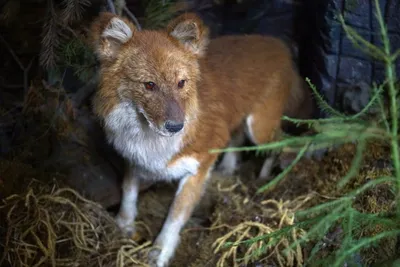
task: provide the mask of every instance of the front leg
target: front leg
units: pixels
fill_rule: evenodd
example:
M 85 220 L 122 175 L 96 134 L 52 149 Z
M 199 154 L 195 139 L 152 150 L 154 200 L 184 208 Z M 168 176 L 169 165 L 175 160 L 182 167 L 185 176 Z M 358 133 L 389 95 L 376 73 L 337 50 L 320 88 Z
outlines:
M 190 217 L 195 207 L 199 201 L 204 191 L 205 187 L 211 168 L 211 164 L 206 164 L 201 166 L 197 174 L 192 176 L 185 177 L 180 181 L 179 186 L 165 222 L 164 223 L 161 231 L 154 242 L 154 247 L 149 254 L 150 265 L 154 267 L 166 267 L 174 254 L 180 238 L 180 232 Z
M 118 225 L 123 232 L 128 235 L 133 235 L 135 230 L 134 226 L 134 222 L 137 214 L 137 202 L 140 183 L 139 182 L 139 178 L 134 174 L 133 167 L 129 165 L 127 165 L 126 173 L 123 179 L 122 192 L 122 199 L 119 212 L 116 217 L 116 221 Z

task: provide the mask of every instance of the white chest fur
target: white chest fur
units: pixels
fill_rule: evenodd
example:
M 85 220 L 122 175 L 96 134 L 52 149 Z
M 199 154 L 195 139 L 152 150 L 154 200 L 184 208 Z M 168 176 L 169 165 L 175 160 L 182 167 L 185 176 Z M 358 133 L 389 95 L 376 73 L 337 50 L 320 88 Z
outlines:
M 189 157 L 183 157 L 170 167 L 166 167 L 169 161 L 182 147 L 182 135 L 170 137 L 162 136 L 152 130 L 148 126 L 143 126 L 139 119 L 137 111 L 131 103 L 119 103 L 105 119 L 105 128 L 107 137 L 109 141 L 120 154 L 134 166 L 134 172 L 142 179 L 157 179 L 166 180 L 179 179 L 196 173 L 198 169 L 199 163 L 195 158 Z

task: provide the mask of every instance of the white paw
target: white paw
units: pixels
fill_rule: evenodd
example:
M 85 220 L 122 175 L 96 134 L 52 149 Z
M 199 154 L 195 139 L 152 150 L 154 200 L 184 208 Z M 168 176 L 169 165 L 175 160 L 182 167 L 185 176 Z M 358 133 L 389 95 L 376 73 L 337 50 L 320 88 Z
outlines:
M 263 180 L 268 179 L 274 166 L 275 162 L 275 157 L 270 157 L 265 160 L 258 176 L 258 179 Z
M 227 152 L 223 157 L 220 163 L 217 168 L 217 170 L 221 172 L 224 175 L 228 175 L 226 176 L 232 175 L 234 174 L 237 168 L 238 156 L 236 153 L 231 152 Z
M 151 267 L 166 267 L 168 266 L 169 258 L 168 251 L 165 249 L 161 249 L 158 247 L 153 247 L 148 254 L 148 258 L 149 264 Z
M 131 220 L 124 217 L 119 214 L 118 214 L 115 219 L 116 222 L 118 226 L 124 234 L 128 236 L 132 236 L 135 233 L 134 220 Z

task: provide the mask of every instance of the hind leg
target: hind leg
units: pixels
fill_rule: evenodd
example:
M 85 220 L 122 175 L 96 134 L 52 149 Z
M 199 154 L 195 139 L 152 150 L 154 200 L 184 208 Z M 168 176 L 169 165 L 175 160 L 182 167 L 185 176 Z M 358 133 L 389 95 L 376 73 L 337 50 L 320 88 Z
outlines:
M 219 165 L 217 169 L 225 175 L 231 175 L 236 171 L 240 157 L 240 152 L 225 152 Z M 241 126 L 239 129 L 232 134 L 232 137 L 228 147 L 238 147 L 240 146 L 244 143 L 245 139 L 245 135 Z
M 257 116 L 253 113 L 247 117 L 246 122 L 246 132 L 249 138 L 255 145 L 259 145 L 274 141 L 279 137 L 280 133 L 280 119 L 279 121 L 274 118 L 268 120 L 264 117 L 261 121 L 262 116 Z M 272 170 L 276 163 L 277 157 L 277 153 L 271 150 L 268 155 L 264 162 L 258 175 L 258 179 L 268 179 Z
M 278 140 L 281 134 L 281 119 L 285 102 L 285 97 L 277 95 L 274 97 L 270 97 L 265 103 L 256 105 L 251 114 L 250 113 L 246 119 L 245 133 L 254 144 L 259 145 Z M 265 161 L 257 178 L 267 179 L 277 159 L 277 152 L 271 152 L 269 157 Z
M 274 167 L 276 163 L 277 157 L 276 153 L 274 153 L 272 152 L 266 159 L 264 162 L 260 172 L 258 176 L 258 179 L 260 179 L 264 180 L 268 178 L 269 177 L 273 167 Z

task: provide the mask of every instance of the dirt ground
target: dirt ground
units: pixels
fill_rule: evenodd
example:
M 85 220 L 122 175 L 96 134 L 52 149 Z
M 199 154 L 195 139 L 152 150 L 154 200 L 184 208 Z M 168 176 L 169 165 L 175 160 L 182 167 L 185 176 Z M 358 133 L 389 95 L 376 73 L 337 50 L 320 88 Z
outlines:
M 305 260 L 310 252 L 310 247 L 297 248 L 285 256 L 281 251 L 288 246 L 289 240 L 282 239 L 266 253 L 247 263 L 242 261 L 235 263 L 236 260 L 249 255 L 263 243 L 258 242 L 252 247 L 241 245 L 231 248 L 222 246 L 224 242 L 243 240 L 269 233 L 294 223 L 293 212 L 335 198 L 375 177 L 389 174 L 391 170 L 388 145 L 373 143 L 369 146 L 359 175 L 353 179 L 344 190 L 336 190 L 336 183 L 349 169 L 354 153 L 354 145 L 346 145 L 330 152 L 319 161 L 304 158 L 286 178 L 273 189 L 260 195 L 255 194 L 258 187 L 264 183 L 255 179 L 255 171 L 260 160 L 254 158 L 243 163 L 239 175 L 226 178 L 215 171 L 202 201 L 181 234 L 181 242 L 171 266 L 194 266 L 297 266 Z M 141 193 L 139 201 L 139 215 L 137 221 L 138 233 L 134 238 L 138 245 L 145 244 L 144 251 L 149 248 L 148 244 L 156 235 L 161 227 L 176 189 L 176 184 L 159 183 Z M 0 164 L 0 191 L 3 199 L 11 193 L 21 192 L 21 185 L 29 183 L 32 178 L 52 183 L 56 179 L 58 184 L 62 179 L 62 174 L 44 172 L 34 168 L 28 164 L 2 160 Z M 367 192 L 357 203 L 360 210 L 376 212 L 390 209 L 392 201 L 388 188 L 383 185 Z M 393 258 L 396 254 L 396 240 L 387 240 L 386 246 L 373 248 L 362 254 L 362 258 L 370 263 L 380 262 Z M 336 245 L 328 245 L 324 253 L 328 253 Z M 302 229 L 297 229 L 294 236 L 302 236 Z M 139 258 L 145 258 L 144 254 L 134 254 Z M 108 210 L 113 215 L 117 207 Z M 115 228 L 111 219 L 106 222 Z M 115 231 L 112 234 L 121 238 Z M 23 266 L 15 263 L 10 266 Z M 7 224 L 2 229 L 6 232 Z
M 254 178 L 254 171 L 257 167 L 253 160 L 244 164 L 241 175 L 234 177 L 224 177 L 215 172 L 210 184 L 205 197 L 182 234 L 182 242 L 178 250 L 172 266 L 298 266 L 298 263 L 307 258 L 308 248 L 304 248 L 291 252 L 289 256 L 283 256 L 282 251 L 287 245 L 286 240 L 281 240 L 275 249 L 269 249 L 269 259 L 264 255 L 254 262 L 246 264 L 242 263 L 234 264 L 234 256 L 238 259 L 246 255 L 246 247 L 241 245 L 236 249 L 215 249 L 224 241 L 235 241 L 257 236 L 277 230 L 285 226 L 293 224 L 292 212 L 315 205 L 340 196 L 376 177 L 389 174 L 391 170 L 388 147 L 381 144 L 370 144 L 366 154 L 364 163 L 358 176 L 353 179 L 344 190 L 336 190 L 336 184 L 348 171 L 355 152 L 354 145 L 346 145 L 337 150 L 331 151 L 320 161 L 305 159 L 275 188 L 261 195 L 255 196 L 256 190 L 265 183 Z M 142 195 L 139 210 L 139 220 L 149 227 L 147 231 L 143 229 L 145 239 L 152 238 L 160 227 L 174 191 L 173 187 L 168 191 L 163 185 L 152 189 Z M 388 187 L 380 186 L 366 193 L 360 200 L 356 202 L 360 210 L 371 212 L 377 212 L 390 209 L 393 199 Z M 368 262 L 373 263 L 389 259 L 396 254 L 396 243 L 395 239 L 386 244 L 385 249 L 374 248 L 368 251 Z M 231 230 L 237 233 L 230 236 Z
M 12 115 L 17 121 L 15 144 L 8 156 L 0 159 L 0 198 L 7 203 L 0 208 L 1 228 L 3 263 L 11 262 L 10 266 L 33 266 L 40 261 L 40 255 L 49 257 L 44 266 L 77 266 L 72 263 L 68 264 L 61 257 L 81 263 L 80 266 L 145 266 L 144 259 L 152 241 L 162 226 L 177 185 L 173 184 L 159 183 L 140 193 L 139 201 L 139 214 L 137 220 L 138 233 L 133 240 L 124 240 L 111 217 L 117 211 L 120 198 L 119 184 L 108 177 L 122 175 L 121 166 L 116 165 L 120 175 L 97 166 L 105 166 L 99 158 L 100 149 L 94 140 L 94 135 L 86 132 L 82 122 L 85 114 L 76 110 L 62 91 L 37 81 L 26 97 L 22 114 Z M 359 175 L 355 177 L 340 191 L 335 185 L 349 171 L 355 152 L 355 145 L 349 144 L 330 151 L 320 160 L 303 158 L 285 178 L 272 189 L 261 194 L 255 194 L 258 188 L 266 182 L 254 179 L 264 159 L 249 153 L 236 176 L 226 177 L 214 171 L 201 202 L 181 234 L 181 241 L 171 266 L 207 267 L 212 266 L 299 266 L 310 256 L 313 241 L 302 247 L 298 246 L 284 254 L 283 250 L 305 233 L 304 229 L 294 228 L 290 237 L 275 238 L 264 254 L 256 255 L 258 249 L 266 245 L 262 240 L 250 245 L 224 246 L 225 243 L 243 241 L 271 233 L 295 223 L 294 212 L 337 198 L 377 177 L 392 174 L 389 145 L 373 142 L 368 145 Z M 388 185 L 382 184 L 364 193 L 354 203 L 356 210 L 374 213 L 392 210 L 393 196 Z M 392 259 L 400 253 L 396 238 L 386 238 L 383 246 L 376 246 L 364 251 L 359 255 L 365 262 L 382 266 L 381 262 Z M 336 229 L 331 229 L 324 248 L 318 254 L 321 259 L 340 246 L 340 239 L 335 233 Z M 71 185 L 71 178 L 73 188 L 89 200 L 84 201 L 71 192 L 65 196 L 55 189 Z M 363 235 L 374 235 L 383 229 L 376 228 L 367 230 Z M 18 253 L 24 253 L 30 264 L 24 265 Z M 103 261 L 92 263 L 95 255 L 103 255 Z M 111 158 L 112 151 L 104 149 L 101 154 Z M 40 181 L 44 184 L 31 187 L 32 180 Z M 134 264 L 120 265 L 123 260 L 128 261 L 136 260 Z M 2 119 L 6 118 L 8 111 L 1 111 Z M 69 245 L 56 246 L 66 240 Z M 52 240 L 44 229 L 50 229 Z M 69 227 L 65 225 L 76 225 L 77 229 Z M 18 194 L 9 200 L 11 194 Z M 100 132 L 96 127 L 92 132 Z M 28 232 L 33 236 L 27 239 Z M 68 210 L 68 217 L 63 210 Z M 39 216 L 46 216 L 45 221 Z M 92 249 L 87 248 L 92 243 Z

